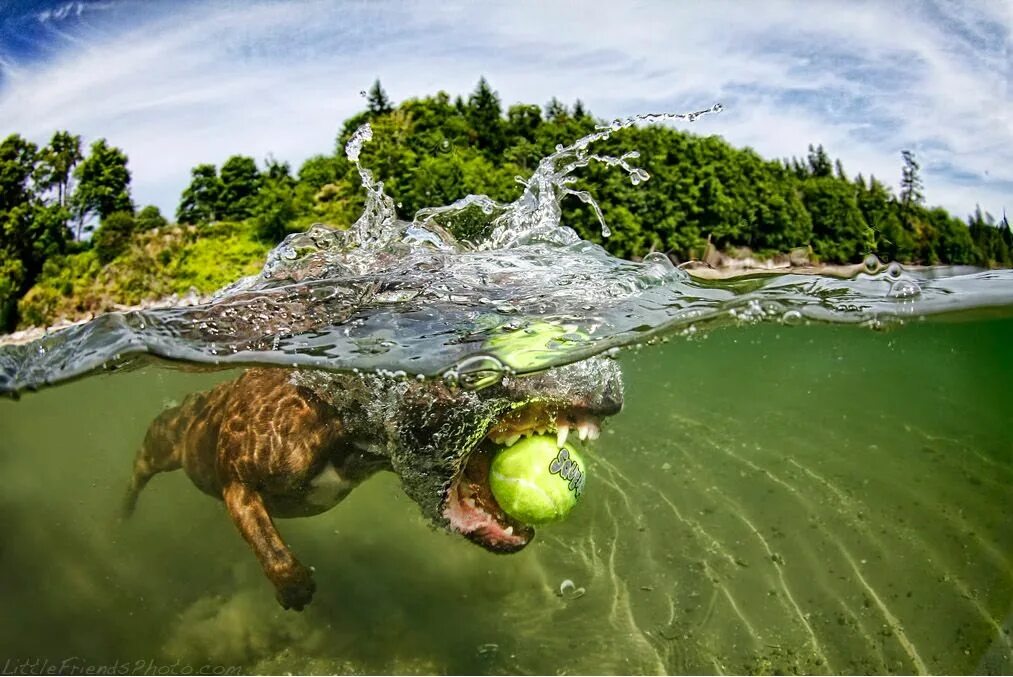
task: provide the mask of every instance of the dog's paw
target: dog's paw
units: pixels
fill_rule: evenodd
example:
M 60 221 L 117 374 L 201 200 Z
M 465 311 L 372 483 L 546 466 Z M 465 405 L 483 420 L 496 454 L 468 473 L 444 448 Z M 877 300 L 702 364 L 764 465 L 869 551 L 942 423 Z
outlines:
M 300 611 L 312 600 L 316 587 L 311 570 L 299 564 L 280 575 L 276 582 L 277 598 L 283 608 Z

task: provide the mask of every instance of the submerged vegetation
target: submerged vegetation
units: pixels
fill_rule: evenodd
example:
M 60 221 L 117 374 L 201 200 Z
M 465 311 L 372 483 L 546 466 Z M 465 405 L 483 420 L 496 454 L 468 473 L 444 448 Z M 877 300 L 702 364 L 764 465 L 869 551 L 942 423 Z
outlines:
M 0 144 L 0 329 L 36 324 L 193 290 L 204 294 L 257 269 L 270 247 L 288 234 L 319 220 L 342 228 L 353 222 L 364 205 L 358 172 L 341 151 L 353 131 L 366 120 L 374 127 L 374 140 L 361 155 L 406 217 L 422 208 L 449 203 L 472 192 L 509 202 L 522 190 L 514 177 L 525 176 L 557 146 L 581 137 L 600 124 L 579 101 L 569 107 L 554 99 L 545 107 L 518 103 L 504 111 L 498 96 L 483 78 L 467 100 L 442 93 L 393 106 L 377 81 L 367 96 L 367 109 L 343 123 L 333 152 L 311 157 L 294 173 L 288 164 L 269 158 L 261 169 L 253 158 L 233 155 L 219 167 L 206 163 L 194 167 L 171 225 L 153 205 L 134 211 L 126 153 L 99 139 L 83 154 L 80 137 L 59 131 L 43 149 L 14 133 Z M 926 207 L 917 159 L 905 150 L 899 195 L 874 177 L 852 176 L 820 146 L 810 146 L 804 159 L 766 160 L 750 149 L 736 149 L 722 139 L 656 126 L 629 129 L 602 145 L 602 152 L 617 155 L 634 148 L 652 181 L 633 186 L 625 174 L 597 164 L 585 168 L 580 182 L 594 194 L 614 235 L 604 242 L 592 208 L 576 200 L 564 204 L 564 221 L 584 238 L 602 243 L 615 256 L 634 258 L 660 250 L 679 262 L 704 256 L 708 250 L 748 250 L 766 256 L 802 248 L 809 259 L 829 263 L 855 262 L 871 252 L 884 259 L 927 264 L 947 263 L 1010 267 L 1013 263 L 1013 237 L 1004 216 L 1000 222 L 978 209 L 965 222 L 942 209 Z M 464 240 L 481 225 L 481 213 L 475 223 L 465 219 L 449 225 Z

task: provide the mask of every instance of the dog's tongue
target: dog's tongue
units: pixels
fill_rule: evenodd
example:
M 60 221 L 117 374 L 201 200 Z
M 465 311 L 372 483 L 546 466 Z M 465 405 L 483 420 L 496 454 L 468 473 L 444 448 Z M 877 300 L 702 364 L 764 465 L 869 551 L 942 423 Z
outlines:
M 492 458 L 495 452 L 491 445 L 484 445 L 472 454 L 459 480 L 451 488 L 444 514 L 453 528 L 471 540 L 491 550 L 503 552 L 512 552 L 522 548 L 533 538 L 533 528 L 508 517 L 496 501 L 489 486 L 489 472 Z

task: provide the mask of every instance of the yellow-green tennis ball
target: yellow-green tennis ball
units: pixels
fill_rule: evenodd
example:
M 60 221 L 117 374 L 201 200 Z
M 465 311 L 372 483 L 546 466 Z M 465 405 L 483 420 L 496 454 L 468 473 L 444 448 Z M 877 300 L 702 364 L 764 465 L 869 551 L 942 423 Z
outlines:
M 534 322 L 525 327 L 512 330 L 490 338 L 483 343 L 483 348 L 491 352 L 506 365 L 518 371 L 531 371 L 547 365 L 554 361 L 574 343 L 587 339 L 587 334 L 579 330 L 576 325 L 563 325 L 544 322 Z
M 561 520 L 573 509 L 582 493 L 586 479 L 586 467 L 580 456 L 570 444 L 559 447 L 554 436 L 538 435 L 525 438 L 498 453 L 493 459 L 489 476 L 490 488 L 500 507 L 510 516 L 526 524 L 541 524 Z

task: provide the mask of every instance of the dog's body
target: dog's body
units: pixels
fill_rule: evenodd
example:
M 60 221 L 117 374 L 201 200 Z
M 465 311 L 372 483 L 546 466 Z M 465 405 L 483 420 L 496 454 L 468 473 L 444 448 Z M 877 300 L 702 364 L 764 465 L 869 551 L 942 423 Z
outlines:
M 392 470 L 400 476 L 406 491 L 435 523 L 458 532 L 491 550 L 510 553 L 527 545 L 534 530 L 506 516 L 492 498 L 487 479 L 491 440 L 508 443 L 521 433 L 556 432 L 564 438 L 570 426 L 579 430 L 581 438 L 597 436 L 597 419 L 618 413 L 623 399 L 619 369 L 611 359 L 596 358 L 526 378 L 512 378 L 478 393 L 451 388 L 440 381 L 398 381 L 379 377 L 252 368 L 237 379 L 187 397 L 181 405 L 163 413 L 151 425 L 136 460 L 125 504 L 127 515 L 134 511 L 139 493 L 154 474 L 183 468 L 195 485 L 209 495 L 222 499 L 233 521 L 258 558 L 283 607 L 300 609 L 311 600 L 315 588 L 310 571 L 294 557 L 275 528 L 272 517 L 298 517 L 322 513 L 337 504 L 356 486 L 379 470 Z

